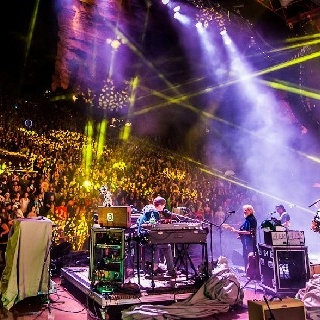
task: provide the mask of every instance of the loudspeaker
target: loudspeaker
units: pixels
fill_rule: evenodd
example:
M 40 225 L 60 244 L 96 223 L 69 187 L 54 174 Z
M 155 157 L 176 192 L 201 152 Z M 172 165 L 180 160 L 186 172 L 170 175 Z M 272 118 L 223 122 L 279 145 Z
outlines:
M 299 300 L 289 298 L 287 299 L 283 299 L 280 301 L 269 301 L 268 304 L 264 301 L 254 301 L 248 300 L 249 320 L 267 320 L 271 319 L 292 320 L 306 320 L 306 315 L 305 308 L 303 302 Z M 271 316 L 270 312 L 272 313 L 273 317 Z

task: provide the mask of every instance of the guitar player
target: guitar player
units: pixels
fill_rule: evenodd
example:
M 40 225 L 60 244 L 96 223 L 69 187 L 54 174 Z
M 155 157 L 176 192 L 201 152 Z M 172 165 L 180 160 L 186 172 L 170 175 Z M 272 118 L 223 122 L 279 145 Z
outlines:
M 243 224 L 241 225 L 239 229 L 235 229 L 234 227 L 230 227 L 230 230 L 235 233 L 237 233 L 242 243 L 243 249 L 243 255 L 245 271 L 248 271 L 249 268 L 252 267 L 249 263 L 249 258 L 252 257 L 252 253 L 255 254 L 257 253 L 256 233 L 257 227 L 257 220 L 254 214 L 254 210 L 252 205 L 247 204 L 243 206 L 243 212 L 245 220 Z

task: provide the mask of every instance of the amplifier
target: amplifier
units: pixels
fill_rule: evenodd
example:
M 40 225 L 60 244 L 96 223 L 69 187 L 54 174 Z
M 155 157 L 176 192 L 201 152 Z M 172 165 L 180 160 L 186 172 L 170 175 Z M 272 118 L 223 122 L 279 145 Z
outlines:
M 305 244 L 305 240 L 304 231 L 289 230 L 287 231 L 276 231 L 264 232 L 264 238 L 265 244 L 269 245 L 278 246 L 282 246 L 286 245 L 293 246 L 297 245 L 300 246 L 304 246 Z
M 129 206 L 117 206 L 105 207 L 99 206 L 97 211 L 98 215 L 98 223 L 99 223 L 101 227 L 127 228 L 131 227 L 131 207 Z
M 268 304 L 265 301 L 249 300 L 248 301 L 249 320 L 266 320 L 270 319 L 293 320 L 306 320 L 306 313 L 304 305 L 302 301 L 296 299 L 289 298 L 279 301 L 269 301 Z

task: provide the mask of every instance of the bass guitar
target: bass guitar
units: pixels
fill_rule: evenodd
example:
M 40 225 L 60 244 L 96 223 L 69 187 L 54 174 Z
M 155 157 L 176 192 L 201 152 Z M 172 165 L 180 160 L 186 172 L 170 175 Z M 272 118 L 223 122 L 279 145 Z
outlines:
M 220 226 L 225 229 L 233 232 L 233 231 L 237 229 L 233 227 L 228 224 L 225 223 Z M 238 233 L 237 238 L 237 239 L 241 239 L 241 237 Z

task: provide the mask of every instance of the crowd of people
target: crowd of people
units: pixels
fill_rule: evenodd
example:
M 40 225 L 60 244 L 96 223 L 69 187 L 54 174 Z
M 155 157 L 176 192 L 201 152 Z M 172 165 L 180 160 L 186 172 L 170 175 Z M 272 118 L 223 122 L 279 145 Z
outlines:
M 160 148 L 150 141 L 137 139 L 132 137 L 126 141 L 119 139 L 107 139 L 103 149 L 99 149 L 97 141 L 80 131 L 61 129 L 56 122 L 56 127 L 44 125 L 33 126 L 28 122 L 28 127 L 21 119 L 21 113 L 3 113 L 0 123 L 0 149 L 2 156 L 0 166 L 0 195 L 1 219 L 10 229 L 13 219 L 20 217 L 31 217 L 43 216 L 52 220 L 54 227 L 54 240 L 58 243 L 62 241 L 71 242 L 74 250 L 82 250 L 86 242 L 97 208 L 103 201 L 98 189 L 105 184 L 111 192 L 113 205 L 129 205 L 140 211 L 156 197 L 160 196 L 166 200 L 166 208 L 171 211 L 177 208 L 187 208 L 187 214 L 192 218 L 209 221 L 218 227 L 228 218 L 228 223 L 236 224 L 242 221 L 241 209 L 243 204 L 250 203 L 260 210 L 263 202 L 255 192 L 237 184 L 217 170 L 210 172 L 179 154 Z M 240 213 L 228 216 L 228 212 L 240 209 Z

